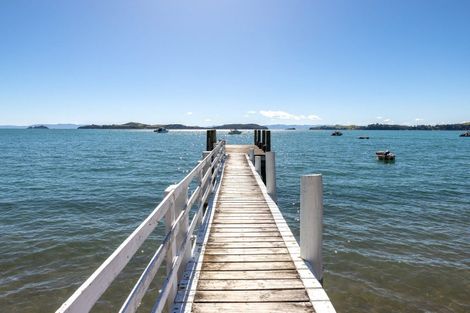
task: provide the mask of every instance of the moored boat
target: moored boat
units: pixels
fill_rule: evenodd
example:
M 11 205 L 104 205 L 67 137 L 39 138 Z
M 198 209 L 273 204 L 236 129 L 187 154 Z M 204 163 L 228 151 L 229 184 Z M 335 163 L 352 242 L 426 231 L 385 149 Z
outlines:
M 241 134 L 242 132 L 236 129 L 231 129 L 233 130 L 230 130 L 228 134 L 230 135 Z
M 335 131 L 330 135 L 333 136 L 342 136 L 343 134 L 339 131 Z
M 470 131 L 468 131 L 459 135 L 461 137 L 470 137 Z
M 361 136 L 359 137 L 357 138 L 359 139 L 369 139 L 369 136 Z
M 167 129 L 163 127 L 160 127 L 156 129 L 155 128 L 154 132 L 161 133 L 168 133 L 168 130 Z
M 388 150 L 384 151 L 377 151 L 376 154 L 378 160 L 383 161 L 394 161 L 395 159 L 395 154 L 392 153 Z

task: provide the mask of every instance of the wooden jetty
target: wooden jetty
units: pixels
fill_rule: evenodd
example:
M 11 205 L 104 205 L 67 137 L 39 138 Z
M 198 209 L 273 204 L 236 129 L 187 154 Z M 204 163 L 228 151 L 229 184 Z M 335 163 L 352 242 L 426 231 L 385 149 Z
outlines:
M 307 226 L 301 226 L 301 248 L 297 243 L 274 200 L 275 178 L 273 183 L 274 154 L 266 144 L 267 133 L 261 136 L 255 130 L 255 145 L 227 145 L 222 141 L 216 142 L 214 133 L 208 132 L 207 146 L 214 150 L 204 152 L 202 161 L 178 184 L 171 186 L 166 190 L 164 199 L 150 215 L 56 312 L 88 312 L 125 266 L 144 241 L 156 227 L 159 220 L 165 220 L 166 234 L 164 239 L 118 312 L 135 312 L 160 267 L 165 263 L 167 274 L 151 312 L 193 312 L 197 313 L 224 312 L 336 312 L 322 286 L 321 243 L 321 217 L 310 212 L 300 213 L 305 222 L 315 217 L 316 221 Z M 302 196 L 303 205 L 312 195 L 321 200 L 315 193 L 321 192 L 317 183 L 313 191 Z M 313 178 L 318 183 L 318 176 L 307 177 L 306 183 Z M 195 181 L 197 186 L 189 188 Z M 260 171 L 261 164 L 266 168 Z M 193 212 L 191 221 L 189 212 Z

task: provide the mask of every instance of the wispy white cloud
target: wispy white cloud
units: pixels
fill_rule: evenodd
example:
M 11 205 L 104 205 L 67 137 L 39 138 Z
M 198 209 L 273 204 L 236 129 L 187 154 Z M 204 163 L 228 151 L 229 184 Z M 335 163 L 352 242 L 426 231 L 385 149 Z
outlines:
M 316 115 L 311 114 L 309 115 L 298 115 L 290 113 L 283 111 L 276 111 L 268 110 L 266 111 L 262 110 L 258 113 L 265 117 L 276 120 L 283 120 L 304 121 L 317 121 L 322 119 Z
M 186 115 L 190 115 L 189 116 L 194 114 L 192 113 L 194 112 L 186 112 Z
M 308 119 L 313 121 L 318 120 L 318 121 L 322 119 L 319 117 L 319 116 L 311 114 L 312 115 L 308 115 L 307 118 Z
M 392 119 L 380 116 L 377 116 L 376 119 L 378 119 L 380 123 L 384 123 L 387 124 L 395 122 Z
M 423 119 L 421 118 L 415 118 L 415 121 L 418 122 L 423 121 Z
M 245 113 L 251 115 L 258 113 L 256 111 L 252 110 L 248 111 Z
M 213 120 L 209 118 L 207 118 L 203 121 L 207 122 L 211 122 Z

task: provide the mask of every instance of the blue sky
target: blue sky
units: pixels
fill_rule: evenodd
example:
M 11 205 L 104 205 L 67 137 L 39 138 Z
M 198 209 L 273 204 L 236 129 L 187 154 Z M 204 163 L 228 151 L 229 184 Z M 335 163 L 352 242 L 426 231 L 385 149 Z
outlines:
M 274 0 L 200 1 L 122 1 L 116 0 L 46 1 L 0 1 L 0 124 L 26 125 L 36 123 L 121 123 L 132 121 L 151 123 L 179 123 L 205 125 L 238 122 L 301 124 L 321 124 L 344 123 L 365 124 L 379 122 L 404 124 L 462 122 L 470 120 L 470 1 L 350 1 L 278 1 Z

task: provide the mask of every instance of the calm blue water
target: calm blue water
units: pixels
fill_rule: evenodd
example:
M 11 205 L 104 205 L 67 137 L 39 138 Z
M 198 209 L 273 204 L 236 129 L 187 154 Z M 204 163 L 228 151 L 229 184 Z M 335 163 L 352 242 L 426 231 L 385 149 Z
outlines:
M 276 153 L 279 204 L 296 237 L 299 231 L 299 190 L 300 174 L 323 173 L 325 188 L 325 286 L 338 312 L 470 312 L 470 267 L 470 138 L 458 138 L 458 132 L 368 131 L 369 140 L 355 139 L 364 132 L 346 131 L 342 137 L 331 137 L 329 131 L 274 131 L 272 135 L 273 149 Z M 165 187 L 180 180 L 195 164 L 205 146 L 205 133 L 196 131 L 174 131 L 167 134 L 157 134 L 147 131 L 79 130 L 0 130 L 0 310 L 6 312 L 41 312 L 54 311 L 132 231 L 151 211 L 160 200 Z M 95 312 L 106 312 L 120 305 L 140 270 L 160 239 L 158 230 L 97 306 Z M 384 164 L 375 160 L 374 151 L 388 149 L 398 154 L 395 164 Z M 219 131 L 219 137 L 226 137 L 230 143 L 252 143 L 252 131 L 236 136 L 229 136 Z M 148 298 L 155 296 L 159 287 L 154 285 Z

